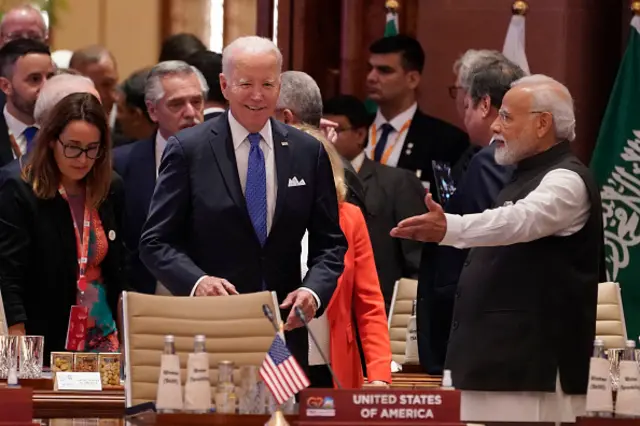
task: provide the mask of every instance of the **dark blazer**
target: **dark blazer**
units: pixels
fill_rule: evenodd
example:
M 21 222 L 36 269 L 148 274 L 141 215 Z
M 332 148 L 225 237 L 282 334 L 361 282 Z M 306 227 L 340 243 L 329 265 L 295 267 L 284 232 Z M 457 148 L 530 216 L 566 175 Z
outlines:
M 418 109 L 413 118 L 406 137 L 397 167 L 414 171 L 422 182 L 433 182 L 433 175 L 432 160 L 447 163 L 452 167 L 458 162 L 469 145 L 468 136 L 458 128 L 440 119 L 424 114 Z M 432 189 L 434 199 L 438 201 L 436 191 Z
M 2 112 L 5 106 L 6 102 L 6 98 L 3 93 L 1 92 L 3 95 L 0 99 L 0 167 L 4 166 L 14 160 L 14 154 L 9 135 L 9 130 L 6 121 Z
M 124 218 L 123 239 L 131 254 L 129 275 L 132 286 L 139 292 L 150 294 L 155 294 L 156 288 L 156 280 L 140 260 L 138 247 L 143 226 L 146 220 L 156 182 L 155 149 L 155 133 L 150 138 L 116 148 L 113 152 L 113 167 L 122 178 L 125 190 Z
M 76 241 L 70 207 L 58 193 L 53 199 L 38 199 L 29 185 L 17 173 L 5 180 L 0 192 L 0 283 L 8 325 L 25 323 L 27 334 L 45 336 L 44 361 L 48 365 L 50 351 L 64 351 L 70 308 L 76 303 L 78 267 Z M 110 193 L 99 209 L 99 214 L 106 234 L 115 231 L 115 240 L 108 239 L 108 253 L 101 266 L 108 302 L 113 316 L 117 321 L 117 306 L 120 293 L 127 288 L 125 276 L 125 250 L 121 236 L 121 215 L 123 200 L 122 182 L 118 176 L 114 175 Z
M 348 161 L 343 158 L 343 162 L 345 178 L 347 189 L 346 201 L 359 207 L 366 221 L 368 218 L 368 211 L 366 207 L 365 195 L 365 191 L 363 183 L 355 170 L 349 161 Z
M 320 142 L 305 133 L 271 119 L 277 177 L 277 197 L 273 222 L 265 247 L 261 247 L 250 220 L 241 188 L 227 113 L 200 125 L 182 131 L 170 139 L 164 154 L 147 221 L 143 229 L 140 246 L 141 259 L 153 274 L 175 295 L 188 295 L 197 281 L 204 275 L 222 277 L 233 283 L 241 294 L 260 291 L 264 282 L 269 290 L 277 291 L 280 301 L 302 285 L 314 291 L 321 300 L 320 315 L 329 303 L 343 269 L 346 240 L 339 226 L 337 197 L 329 159 Z M 298 329 L 288 335 L 288 343 L 299 362 L 306 364 L 308 350 L 306 329 Z M 302 284 L 300 265 L 301 241 L 306 229 L 309 230 L 309 270 Z M 288 186 L 292 177 L 306 181 L 304 186 Z M 285 319 L 289 312 L 282 312 Z
M 451 324 L 458 280 L 468 255 L 469 249 L 457 249 L 453 247 L 425 244 L 423 250 L 419 276 L 417 320 L 420 361 L 424 369 L 430 374 L 442 374 Z M 472 157 L 455 193 L 444 207 L 447 213 L 462 215 L 478 213 L 493 207 L 496 199 L 503 187 L 510 181 L 514 167 L 497 165 L 494 158 L 495 146 L 491 145 L 483 148 Z
M 424 201 L 425 191 L 421 183 L 415 175 L 409 171 L 380 164 L 365 157 L 358 174 L 364 183 L 367 208 L 369 212 L 368 228 L 373 249 L 379 278 L 388 313 L 392 297 L 395 281 L 403 277 L 417 278 L 422 247 L 422 243 L 410 240 L 392 238 L 389 234 L 392 228 L 405 218 L 426 213 L 426 207 Z

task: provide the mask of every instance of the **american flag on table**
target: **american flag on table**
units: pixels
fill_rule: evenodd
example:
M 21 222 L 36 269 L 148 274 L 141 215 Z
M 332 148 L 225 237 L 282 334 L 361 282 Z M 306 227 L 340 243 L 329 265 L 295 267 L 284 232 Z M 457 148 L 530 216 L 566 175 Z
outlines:
M 280 335 L 276 334 L 275 338 L 260 369 L 260 375 L 263 380 L 279 405 L 283 404 L 293 396 L 310 385 L 310 383 L 304 372 L 288 349 Z

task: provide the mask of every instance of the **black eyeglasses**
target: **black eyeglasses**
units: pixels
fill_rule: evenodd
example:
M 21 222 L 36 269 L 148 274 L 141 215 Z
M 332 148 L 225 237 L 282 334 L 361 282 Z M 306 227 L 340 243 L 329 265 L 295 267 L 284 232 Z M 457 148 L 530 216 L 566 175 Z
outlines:
M 88 159 L 94 160 L 98 158 L 102 155 L 103 151 L 101 144 L 91 146 L 87 148 L 83 148 L 75 145 L 70 144 L 66 144 L 59 139 L 58 138 L 58 142 L 63 146 L 63 154 L 66 158 L 73 159 L 78 158 L 84 153 Z

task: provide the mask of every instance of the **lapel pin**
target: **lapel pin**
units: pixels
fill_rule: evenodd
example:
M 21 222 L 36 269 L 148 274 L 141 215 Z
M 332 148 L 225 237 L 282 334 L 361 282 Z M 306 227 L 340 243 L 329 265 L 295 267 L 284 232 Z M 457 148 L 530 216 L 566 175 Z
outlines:
M 114 230 L 110 230 L 108 234 L 108 237 L 110 241 L 114 241 L 116 237 L 116 234 Z
M 411 149 L 407 149 L 405 152 L 406 155 L 411 155 L 412 151 Z
M 407 148 L 411 149 L 412 147 L 413 149 L 414 144 L 410 142 L 408 143 L 407 144 Z
M 288 146 L 288 141 L 282 141 L 281 144 L 283 146 Z

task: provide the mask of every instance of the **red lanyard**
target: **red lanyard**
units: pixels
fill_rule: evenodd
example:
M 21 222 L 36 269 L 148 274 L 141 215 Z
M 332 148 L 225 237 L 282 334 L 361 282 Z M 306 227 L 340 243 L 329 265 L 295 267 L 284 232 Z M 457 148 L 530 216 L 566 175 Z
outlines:
M 86 272 L 88 261 L 89 242 L 92 218 L 91 213 L 92 209 L 89 205 L 88 194 L 85 194 L 85 202 L 83 224 L 82 242 L 80 243 L 81 240 L 74 211 L 74 210 L 70 205 L 76 239 L 78 255 L 79 273 L 77 284 L 78 289 L 82 296 L 87 287 Z M 64 187 L 60 186 L 59 191 L 60 195 L 68 202 L 68 197 Z

